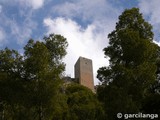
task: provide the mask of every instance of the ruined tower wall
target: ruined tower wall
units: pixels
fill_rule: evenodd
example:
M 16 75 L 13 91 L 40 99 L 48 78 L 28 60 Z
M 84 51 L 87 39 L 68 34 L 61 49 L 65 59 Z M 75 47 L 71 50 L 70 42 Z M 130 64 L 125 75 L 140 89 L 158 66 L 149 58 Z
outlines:
M 75 78 L 78 79 L 79 83 L 80 84 L 85 86 L 89 88 L 93 91 L 94 91 L 94 86 L 93 75 L 93 71 L 92 60 L 82 57 L 79 57 L 79 58 L 76 63 L 75 66 Z

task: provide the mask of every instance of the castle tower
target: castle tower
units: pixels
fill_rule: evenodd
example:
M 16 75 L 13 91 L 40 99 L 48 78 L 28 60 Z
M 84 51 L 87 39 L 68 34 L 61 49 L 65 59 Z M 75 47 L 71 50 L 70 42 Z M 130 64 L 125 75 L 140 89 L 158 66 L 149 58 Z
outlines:
M 94 91 L 94 87 L 93 74 L 92 60 L 82 57 L 79 57 L 79 58 L 76 63 L 74 67 L 75 67 L 75 78 L 78 79 L 79 84 L 83 85 L 89 88 L 93 91 Z

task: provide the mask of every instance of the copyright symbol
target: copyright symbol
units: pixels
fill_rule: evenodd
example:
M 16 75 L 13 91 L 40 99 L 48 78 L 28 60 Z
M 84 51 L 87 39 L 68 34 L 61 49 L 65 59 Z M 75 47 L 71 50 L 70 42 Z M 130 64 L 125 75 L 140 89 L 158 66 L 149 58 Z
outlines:
M 122 113 L 117 113 L 117 118 L 120 118 L 118 119 L 122 118 Z

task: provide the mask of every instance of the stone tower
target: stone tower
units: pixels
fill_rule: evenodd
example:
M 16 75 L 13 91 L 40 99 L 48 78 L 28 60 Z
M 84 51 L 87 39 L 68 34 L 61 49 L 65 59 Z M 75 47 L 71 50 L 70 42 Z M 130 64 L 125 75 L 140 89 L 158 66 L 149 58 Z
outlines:
M 79 58 L 76 63 L 74 67 L 75 67 L 75 78 L 78 79 L 79 84 L 80 84 L 89 88 L 93 91 L 94 91 L 94 87 L 93 74 L 92 60 L 82 57 L 79 57 Z

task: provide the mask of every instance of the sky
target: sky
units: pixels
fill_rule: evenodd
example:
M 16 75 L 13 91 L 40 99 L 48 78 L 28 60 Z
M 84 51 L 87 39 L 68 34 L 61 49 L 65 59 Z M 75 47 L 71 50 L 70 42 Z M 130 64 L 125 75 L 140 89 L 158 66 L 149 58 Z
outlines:
M 65 74 L 69 76 L 74 77 L 74 65 L 79 57 L 80 56 L 92 59 L 93 64 L 94 78 L 94 83 L 97 84 L 100 82 L 96 79 L 97 71 L 100 67 L 109 65 L 108 59 L 104 55 L 103 48 L 108 46 L 108 41 L 107 35 L 112 32 L 115 28 L 116 22 L 118 22 L 118 18 L 125 9 L 129 9 L 133 7 L 138 7 L 144 18 L 148 22 L 153 26 L 154 38 L 155 43 L 160 44 L 160 6 L 160 1 L 158 0 L 140 0 L 78 0 L 0 0 L 0 49 L 4 49 L 6 47 L 17 50 L 23 55 L 23 47 L 25 46 L 29 39 L 42 40 L 44 36 L 46 36 L 52 33 L 56 34 L 60 34 L 66 38 L 69 45 L 67 49 L 67 54 L 64 59 L 66 66 Z

